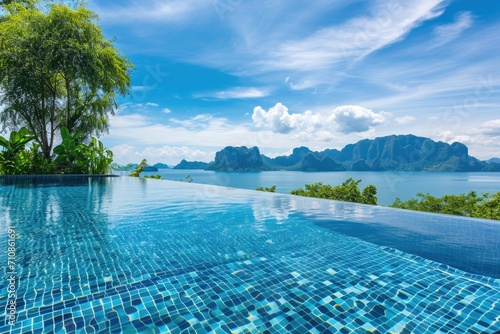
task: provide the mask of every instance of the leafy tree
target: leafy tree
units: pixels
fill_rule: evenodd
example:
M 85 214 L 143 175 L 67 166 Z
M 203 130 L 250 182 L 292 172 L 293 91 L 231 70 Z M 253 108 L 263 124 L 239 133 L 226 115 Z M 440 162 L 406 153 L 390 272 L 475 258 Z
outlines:
M 358 186 L 361 181 L 360 179 L 356 181 L 351 178 L 349 178 L 339 186 L 326 185 L 321 182 L 305 185 L 305 189 L 299 189 L 291 191 L 291 194 L 295 195 L 320 198 L 359 203 L 376 205 L 377 199 L 377 188 L 373 185 L 366 186 L 361 192 L 358 187 Z
M 489 219 L 500 220 L 500 192 L 491 195 L 487 193 L 483 194 L 483 201 L 475 206 L 470 214 L 471 217 L 476 217 Z
M 417 193 L 417 199 L 410 199 L 406 201 L 402 201 L 398 198 L 389 206 L 391 207 L 412 210 L 455 215 L 491 219 L 500 219 L 500 192 L 492 195 L 485 193 L 478 197 L 477 192 L 472 191 L 467 194 L 453 195 L 446 195 L 442 197 L 436 197 L 429 194 Z
M 116 107 L 116 96 L 128 94 L 130 86 L 130 72 L 133 66 L 128 59 L 117 50 L 112 41 L 106 39 L 97 23 L 98 16 L 84 7 L 72 9 L 64 5 L 52 4 L 46 14 L 28 6 L 24 6 L 18 3 L 11 3 L 3 7 L 7 12 L 0 24 L 0 88 L 2 92 L 0 101 L 5 107 L 0 116 L 3 127 L 13 129 L 24 126 L 33 134 L 45 158 L 50 158 L 58 130 L 64 126 L 72 133 L 81 132 L 82 141 L 89 140 L 92 135 L 98 136 L 109 129 L 109 115 L 113 115 Z
M 39 0 L 2 0 L 4 1 L 0 1 L 0 5 L 2 6 L 6 6 L 17 3 L 27 8 L 34 9 L 36 8 L 36 4 L 39 3 Z

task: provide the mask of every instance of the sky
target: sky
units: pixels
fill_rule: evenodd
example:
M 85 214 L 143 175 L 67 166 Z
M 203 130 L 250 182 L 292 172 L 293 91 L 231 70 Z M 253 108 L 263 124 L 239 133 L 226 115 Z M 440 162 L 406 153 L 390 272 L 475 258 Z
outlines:
M 469 154 L 483 160 L 500 156 L 500 8 L 495 1 L 397 0 L 314 0 L 162 0 L 130 0 L 116 1 L 90 0 L 87 6 L 99 15 L 99 21 L 104 33 L 135 64 L 130 95 L 118 98 L 119 108 L 110 121 L 110 132 L 100 139 L 115 153 L 115 163 L 124 164 L 146 158 L 150 164 L 161 162 L 174 165 L 183 159 L 209 162 L 213 160 L 216 152 L 227 146 L 259 146 L 260 152 L 271 157 L 290 154 L 294 147 L 307 146 L 312 150 L 339 149 L 352 142 L 395 134 L 412 134 L 450 143 L 457 141 L 469 146 Z

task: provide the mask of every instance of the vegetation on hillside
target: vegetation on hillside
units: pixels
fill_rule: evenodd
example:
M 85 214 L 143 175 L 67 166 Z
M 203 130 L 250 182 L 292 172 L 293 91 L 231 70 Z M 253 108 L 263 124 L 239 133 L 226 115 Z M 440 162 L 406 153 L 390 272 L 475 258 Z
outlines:
M 389 207 L 429 212 L 481 218 L 500 220 L 500 191 L 494 194 L 484 193 L 479 197 L 476 192 L 472 191 L 467 194 L 453 195 L 447 195 L 440 197 L 435 197 L 429 194 L 418 193 L 416 199 L 411 199 L 403 202 L 398 197 Z
M 500 192 L 493 194 L 483 193 L 480 197 L 476 192 L 472 191 L 467 194 L 453 195 L 447 195 L 440 197 L 436 197 L 429 194 L 418 193 L 415 198 L 403 202 L 399 197 L 389 206 L 395 208 L 454 215 L 487 219 L 500 220 Z M 320 182 L 312 184 L 306 184 L 304 189 L 291 190 L 291 194 L 303 196 L 336 200 L 358 203 L 376 205 L 377 203 L 377 188 L 373 185 L 369 185 L 362 190 L 359 189 L 359 184 L 362 180 L 356 180 L 349 178 L 340 185 L 333 186 Z M 270 187 L 259 187 L 255 190 L 271 192 L 275 192 L 276 186 Z
M 256 190 L 259 191 L 271 192 L 275 192 L 276 188 L 276 185 L 274 185 L 270 187 L 257 187 Z
M 291 190 L 291 194 L 295 195 L 328 199 L 358 203 L 376 205 L 377 203 L 377 188 L 373 185 L 369 185 L 362 190 L 360 190 L 358 186 L 361 181 L 359 178 L 356 182 L 353 178 L 349 178 L 339 186 L 333 186 L 319 182 L 312 184 L 306 184 L 304 189 Z

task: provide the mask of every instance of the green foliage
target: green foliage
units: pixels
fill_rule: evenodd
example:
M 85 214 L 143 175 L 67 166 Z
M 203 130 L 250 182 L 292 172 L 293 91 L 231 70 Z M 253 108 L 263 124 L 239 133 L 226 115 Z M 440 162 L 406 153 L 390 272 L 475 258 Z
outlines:
M 140 175 L 144 169 L 147 165 L 147 160 L 145 159 L 144 158 L 141 162 L 129 176 L 132 177 L 140 177 Z
M 361 191 L 359 190 L 358 185 L 361 181 L 360 179 L 356 181 L 351 178 L 349 178 L 339 186 L 325 185 L 321 182 L 305 185 L 305 189 L 299 189 L 291 191 L 291 194 L 295 195 L 328 199 L 351 202 L 376 205 L 377 199 L 377 189 L 373 184 L 366 187 Z
M 109 124 L 108 119 L 116 108 L 116 96 L 128 94 L 130 86 L 130 71 L 134 65 L 115 48 L 112 42 L 105 38 L 97 22 L 97 15 L 84 7 L 73 9 L 65 5 L 52 3 L 46 12 L 41 12 L 30 6 L 23 7 L 19 2 L 5 6 L 6 14 L 0 23 L 0 88 L 2 92 L 0 101 L 5 107 L 0 116 L 3 127 L 13 129 L 24 126 L 32 133 L 46 158 L 50 157 L 58 129 L 64 126 L 72 133 L 81 133 L 82 141 L 90 140 L 91 136 L 107 132 Z
M 144 176 L 144 178 L 156 179 L 163 180 L 163 177 L 162 176 L 158 174 L 159 175 L 152 175 Z
M 417 199 L 411 199 L 403 202 L 398 197 L 389 207 L 429 212 L 448 214 L 463 216 L 500 220 L 500 192 L 491 195 L 487 193 L 482 194 L 482 196 L 478 196 L 476 192 L 472 191 L 467 194 L 453 195 L 446 195 L 442 197 L 435 197 L 429 194 L 417 193 Z
M 71 135 L 69 131 L 66 127 L 62 127 L 61 130 L 62 143 L 55 147 L 53 151 L 57 156 L 54 162 L 58 173 L 67 174 L 84 174 L 88 169 L 89 162 L 86 155 L 86 151 L 87 147 L 81 143 L 80 136 L 81 138 L 81 132 L 77 132 L 75 135 Z
M 105 148 L 102 142 L 93 137 L 87 148 L 86 152 L 89 163 L 89 167 L 88 174 L 103 174 L 107 173 L 110 169 L 111 164 L 113 159 L 113 152 L 110 150 Z
M 75 135 L 71 135 L 66 127 L 62 127 L 61 130 L 62 143 L 54 148 L 54 153 L 58 155 L 54 160 L 55 172 L 65 174 L 106 174 L 111 166 L 113 155 L 111 151 L 105 148 L 103 144 L 94 137 L 88 145 L 81 142 L 81 132 L 77 132 Z
M 31 146 L 27 149 L 23 150 L 19 155 L 19 171 L 17 171 L 17 174 L 51 174 L 55 173 L 54 166 L 51 160 L 44 157 L 43 153 L 41 152 L 39 144 L 35 143 L 31 143 Z
M 2 147 L 2 151 L 0 151 L 0 173 L 9 174 L 23 174 L 24 169 L 26 164 L 26 157 L 22 154 L 25 148 L 25 145 L 34 139 L 34 137 L 29 135 L 27 128 L 23 127 L 18 131 L 12 131 L 10 134 L 9 139 L 0 136 L 0 146 Z
M 34 9 L 36 8 L 36 4 L 40 1 L 38 0 L 2 0 L 4 1 L 0 1 L 0 5 L 3 6 L 7 6 L 13 4 L 19 4 L 26 8 Z
M 276 186 L 274 185 L 270 187 L 259 187 L 255 189 L 258 191 L 275 192 L 276 188 Z
M 471 217 L 485 218 L 488 219 L 500 220 L 500 192 L 493 194 L 483 193 L 483 201 L 479 203 L 473 209 L 470 214 Z

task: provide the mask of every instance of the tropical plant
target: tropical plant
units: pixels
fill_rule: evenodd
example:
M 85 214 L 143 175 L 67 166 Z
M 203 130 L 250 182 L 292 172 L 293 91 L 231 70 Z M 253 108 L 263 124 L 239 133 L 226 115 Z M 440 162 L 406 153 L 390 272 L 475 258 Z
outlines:
M 81 136 L 81 132 L 77 132 L 75 135 L 71 135 L 66 127 L 61 127 L 61 134 L 62 142 L 54 148 L 54 152 L 57 156 L 54 161 L 56 172 L 67 174 L 105 174 L 109 171 L 113 156 L 112 151 L 105 148 L 103 144 L 97 138 L 93 137 L 88 145 L 82 143 Z
M 53 163 L 50 159 L 46 159 L 40 149 L 39 144 L 31 142 L 29 148 L 28 148 L 19 153 L 19 162 L 20 170 L 19 174 L 52 174 L 55 172 Z
M 0 23 L 0 103 L 5 107 L 0 116 L 3 128 L 14 129 L 24 126 L 33 134 L 46 159 L 50 158 L 58 130 L 64 126 L 73 134 L 79 133 L 83 142 L 108 131 L 109 115 L 113 115 L 116 105 L 116 96 L 128 94 L 130 86 L 130 72 L 133 66 L 110 41 L 105 38 L 97 22 L 97 15 L 84 7 L 74 9 L 62 4 L 50 4 L 46 12 L 40 11 L 30 5 L 33 1 L 3 1 L 5 15 Z
M 62 127 L 60 133 L 61 131 L 62 142 L 54 148 L 54 152 L 57 156 L 54 160 L 57 172 L 65 174 L 86 174 L 89 168 L 88 148 L 83 144 L 81 142 L 81 132 L 77 132 L 75 135 L 71 135 L 69 131 L 66 127 Z
M 0 151 L 0 173 L 8 174 L 12 174 L 23 173 L 23 168 L 22 163 L 25 163 L 20 159 L 20 155 L 25 149 L 26 144 L 33 140 L 35 138 L 28 134 L 28 128 L 23 127 L 18 131 L 12 131 L 10 134 L 9 139 L 0 136 L 0 146 L 2 147 L 2 151 Z
M 93 137 L 88 145 L 87 156 L 89 163 L 89 167 L 88 174 L 106 174 L 110 170 L 113 158 L 113 152 L 110 150 L 105 148 L 102 142 L 97 139 L 98 138 Z
M 140 177 L 140 175 L 144 169 L 147 165 L 147 160 L 145 159 L 143 159 L 140 164 L 136 167 L 134 171 L 131 172 L 129 176 L 132 177 Z
M 377 203 L 377 188 L 373 185 L 366 186 L 361 192 L 358 187 L 358 186 L 361 181 L 360 179 L 356 181 L 351 178 L 349 178 L 339 186 L 333 186 L 319 182 L 312 184 L 306 184 L 304 189 L 301 188 L 296 190 L 292 190 L 291 194 L 295 195 L 328 199 L 351 202 L 376 205 Z

